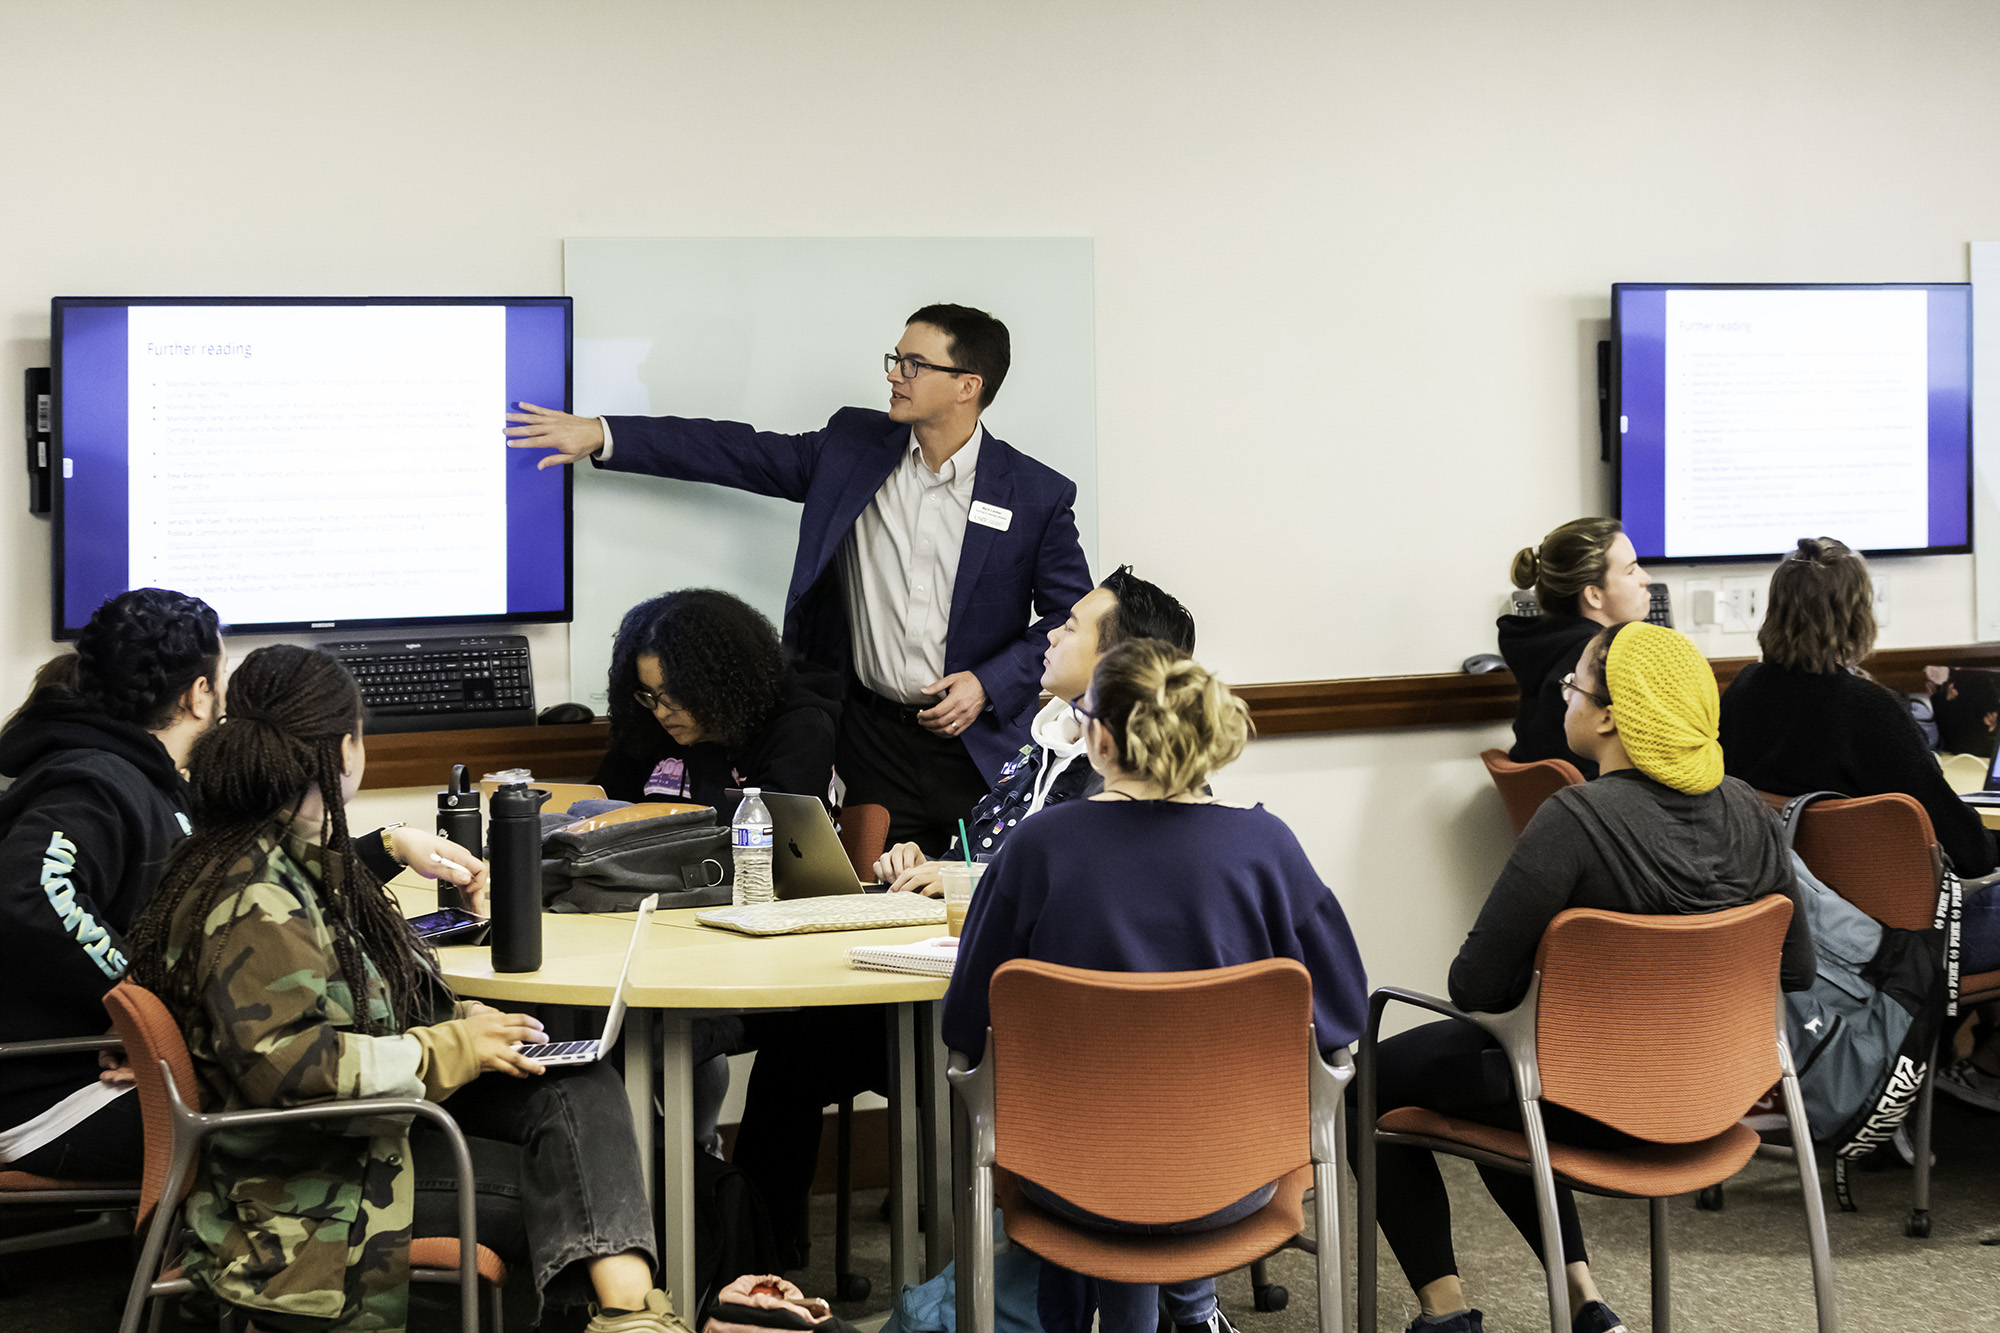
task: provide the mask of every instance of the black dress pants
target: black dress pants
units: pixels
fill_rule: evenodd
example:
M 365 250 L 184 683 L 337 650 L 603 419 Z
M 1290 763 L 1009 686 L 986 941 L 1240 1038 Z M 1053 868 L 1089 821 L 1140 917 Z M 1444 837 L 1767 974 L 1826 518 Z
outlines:
M 1450 1020 L 1424 1025 L 1382 1041 L 1377 1048 L 1377 1112 L 1418 1105 L 1456 1118 L 1519 1132 L 1523 1128 L 1506 1056 L 1492 1037 L 1471 1024 Z M 1377 1149 L 1378 1221 L 1413 1290 L 1458 1272 L 1452 1241 L 1450 1203 L 1434 1154 L 1416 1147 L 1381 1145 Z M 1488 1192 L 1541 1259 L 1543 1246 L 1531 1177 L 1482 1165 L 1478 1169 Z M 1543 1120 L 1552 1141 L 1583 1147 L 1620 1149 L 1639 1141 L 1577 1112 L 1543 1101 Z M 1557 1185 L 1557 1210 L 1565 1263 L 1588 1261 L 1572 1191 Z M 1355 1089 L 1350 1088 L 1348 1122 L 1350 1157 L 1359 1149 Z
M 781 1270 L 804 1268 L 810 1251 L 809 1198 L 817 1164 L 825 1106 L 865 1091 L 885 1092 L 888 1085 L 888 1005 L 813 1008 L 746 1018 L 747 1041 L 757 1049 L 732 1159 L 756 1187 L 769 1210 Z
M 941 855 L 957 831 L 958 823 L 988 791 L 988 785 L 960 739 L 933 734 L 914 719 L 915 710 L 881 698 L 850 680 L 837 740 L 836 767 L 846 785 L 844 801 L 849 804 L 881 804 L 890 811 L 889 844 L 916 842 L 927 855 Z

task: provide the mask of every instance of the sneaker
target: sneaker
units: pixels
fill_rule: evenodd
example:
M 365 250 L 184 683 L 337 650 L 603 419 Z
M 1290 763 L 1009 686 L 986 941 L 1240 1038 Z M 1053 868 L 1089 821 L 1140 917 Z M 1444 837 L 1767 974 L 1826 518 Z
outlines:
M 1572 1325 L 1573 1333 L 1627 1333 L 1627 1327 L 1622 1321 L 1602 1300 L 1587 1303 L 1573 1316 Z
M 1174 1323 L 1173 1327 L 1180 1333 L 1239 1333 L 1221 1311 L 1219 1306 L 1205 1322 L 1190 1324 Z
M 1967 1104 L 1991 1111 L 2000 1111 L 2000 1077 L 1981 1070 L 1969 1058 L 1956 1061 L 1936 1076 L 1937 1089 Z
M 1782 1086 L 1774 1087 L 1755 1102 L 1741 1119 L 1741 1123 L 1762 1135 L 1789 1129 L 1789 1122 L 1782 1100 Z
M 1408 1326 L 1406 1333 L 1483 1333 L 1483 1314 L 1477 1309 L 1464 1309 L 1441 1319 L 1436 1319 L 1421 1315 Z
M 670 1299 L 664 1291 L 656 1289 L 648 1293 L 644 1308 L 615 1315 L 596 1309 L 584 1333 L 692 1333 L 688 1326 L 676 1316 Z

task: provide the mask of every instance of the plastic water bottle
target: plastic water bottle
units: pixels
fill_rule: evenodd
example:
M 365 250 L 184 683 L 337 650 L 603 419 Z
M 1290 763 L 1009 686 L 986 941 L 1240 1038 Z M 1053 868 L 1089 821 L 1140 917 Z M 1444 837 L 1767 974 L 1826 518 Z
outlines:
M 773 827 L 771 815 L 762 800 L 760 788 L 746 787 L 732 823 L 733 902 L 738 905 L 774 901 L 771 868 L 773 849 Z

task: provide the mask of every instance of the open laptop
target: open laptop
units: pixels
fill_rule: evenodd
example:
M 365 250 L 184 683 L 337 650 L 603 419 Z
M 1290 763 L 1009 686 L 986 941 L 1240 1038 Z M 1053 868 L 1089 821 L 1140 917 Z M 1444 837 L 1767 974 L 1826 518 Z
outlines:
M 632 965 L 641 939 L 649 926 L 659 898 L 655 893 L 641 903 L 622 968 L 607 1014 L 606 1024 L 601 1038 L 596 1039 L 524 1044 L 514 1048 L 521 1054 L 546 1066 L 589 1064 L 606 1057 L 616 1044 L 624 1015 Z
M 2000 808 L 2000 750 L 1996 750 L 1996 755 L 1989 764 L 1983 790 L 1962 794 L 1961 799 L 1967 803 L 1974 806 Z
M 772 879 L 775 899 L 783 901 L 881 890 L 885 886 L 864 884 L 857 876 L 824 805 L 817 797 L 766 791 L 760 795 L 772 815 L 773 831 Z

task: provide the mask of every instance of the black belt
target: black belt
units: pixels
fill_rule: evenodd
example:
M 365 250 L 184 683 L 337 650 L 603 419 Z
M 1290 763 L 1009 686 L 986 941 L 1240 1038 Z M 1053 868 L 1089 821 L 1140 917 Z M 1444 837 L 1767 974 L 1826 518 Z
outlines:
M 936 705 L 931 703 L 911 705 L 898 702 L 875 693 L 863 685 L 856 679 L 850 679 L 847 703 L 858 705 L 872 712 L 914 726 L 923 727 L 917 715 Z

